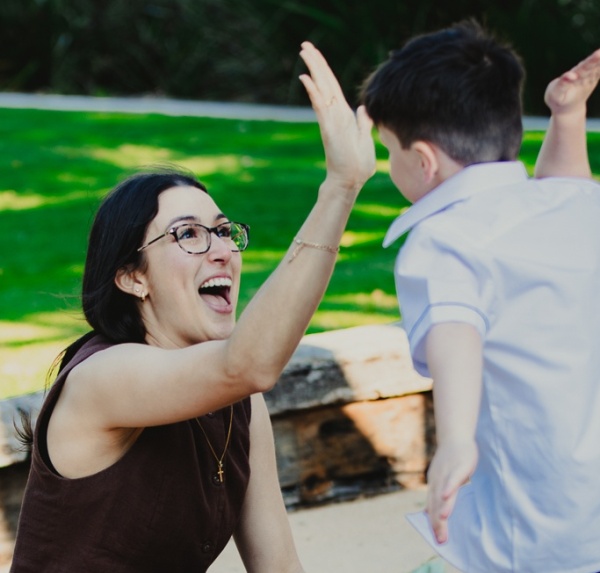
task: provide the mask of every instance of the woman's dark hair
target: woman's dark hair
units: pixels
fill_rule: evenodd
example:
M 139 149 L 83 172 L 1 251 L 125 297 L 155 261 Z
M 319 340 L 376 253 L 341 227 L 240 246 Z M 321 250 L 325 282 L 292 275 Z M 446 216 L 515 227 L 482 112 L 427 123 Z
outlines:
M 207 192 L 206 187 L 190 174 L 174 169 L 163 169 L 159 171 L 136 173 L 118 184 L 103 200 L 97 212 L 90 232 L 82 286 L 82 305 L 84 316 L 95 333 L 101 334 L 115 343 L 144 341 L 146 331 L 140 316 L 136 298 L 122 291 L 115 285 L 115 276 L 120 269 L 134 270 L 144 266 L 144 254 L 137 250 L 142 244 L 148 226 L 158 212 L 158 198 L 163 191 L 176 186 L 192 186 Z M 65 363 L 66 354 L 61 365 Z
M 49 379 L 58 367 L 58 373 L 68 364 L 78 350 L 95 335 L 99 334 L 116 343 L 131 342 L 143 342 L 146 334 L 135 297 L 125 293 L 116 286 L 115 279 L 118 270 L 124 268 L 134 270 L 144 266 L 144 254 L 138 251 L 144 238 L 148 226 L 158 212 L 158 198 L 163 191 L 178 186 L 191 186 L 207 192 L 207 188 L 191 174 L 178 169 L 168 168 L 134 174 L 117 185 L 103 200 L 97 212 L 90 232 L 82 286 L 82 304 L 84 315 L 92 330 L 67 347 L 57 358 L 50 370 Z M 18 431 L 21 441 L 26 444 L 31 443 L 32 434 L 30 421 L 21 413 L 22 430 Z
M 205 187 L 191 176 L 177 171 L 136 174 L 125 180 L 106 196 L 97 213 L 91 229 L 82 287 L 82 307 L 86 319 L 94 331 L 115 342 L 143 342 L 146 332 L 139 313 L 136 298 L 120 290 L 115 284 L 115 277 L 119 269 L 126 268 L 133 270 L 142 266 L 144 254 L 137 250 L 142 244 L 147 227 L 157 214 L 159 195 L 167 189 L 178 186 L 191 186 L 206 191 Z

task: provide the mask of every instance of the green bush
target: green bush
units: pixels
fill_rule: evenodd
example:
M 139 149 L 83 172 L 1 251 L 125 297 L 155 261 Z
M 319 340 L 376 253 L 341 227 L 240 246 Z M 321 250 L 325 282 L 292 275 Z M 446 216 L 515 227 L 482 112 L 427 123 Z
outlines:
M 0 31 L 4 40 L 0 65 L 0 91 L 46 91 L 59 93 L 103 95 L 151 94 L 193 99 L 306 105 L 306 97 L 296 77 L 303 69 L 298 56 L 300 41 L 310 39 L 323 50 L 352 100 L 361 81 L 392 49 L 398 47 L 413 35 L 445 26 L 466 17 L 476 17 L 503 39 L 515 46 L 524 59 L 528 72 L 525 100 L 526 113 L 546 114 L 542 94 L 548 81 L 599 46 L 595 36 L 600 24 L 600 3 L 593 0 L 457 0 L 448 3 L 434 0 L 297 0 L 35 0 L 4 0 L 0 5 Z M 600 115 L 600 101 L 595 97 L 590 104 L 590 114 Z

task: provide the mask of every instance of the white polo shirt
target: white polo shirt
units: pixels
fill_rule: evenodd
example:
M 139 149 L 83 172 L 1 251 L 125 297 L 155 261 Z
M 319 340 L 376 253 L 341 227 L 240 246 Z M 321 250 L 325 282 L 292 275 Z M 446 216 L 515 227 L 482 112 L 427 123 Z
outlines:
M 444 322 L 466 322 L 476 327 L 484 340 L 483 392 L 477 431 L 480 459 L 471 483 L 462 488 L 449 524 L 449 543 L 437 545 L 425 514 L 409 515 L 409 519 L 442 556 L 462 571 L 477 573 L 592 573 L 600 571 L 600 185 L 586 179 L 529 179 L 522 163 L 484 163 L 468 167 L 429 193 L 393 222 L 384 240 L 385 247 L 412 228 L 397 258 L 395 273 L 397 291 L 416 369 L 428 374 L 423 342 L 431 325 Z

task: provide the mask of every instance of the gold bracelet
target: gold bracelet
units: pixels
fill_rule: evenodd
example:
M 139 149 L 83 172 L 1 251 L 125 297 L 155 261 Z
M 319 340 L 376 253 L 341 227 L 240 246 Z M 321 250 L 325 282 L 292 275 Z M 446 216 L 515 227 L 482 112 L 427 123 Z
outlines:
M 289 263 L 294 259 L 303 247 L 308 247 L 329 252 L 333 254 L 337 254 L 340 250 L 339 247 L 335 247 L 327 245 L 317 243 L 307 242 L 298 237 L 295 237 L 294 242 L 296 246 L 291 256 L 288 260 Z

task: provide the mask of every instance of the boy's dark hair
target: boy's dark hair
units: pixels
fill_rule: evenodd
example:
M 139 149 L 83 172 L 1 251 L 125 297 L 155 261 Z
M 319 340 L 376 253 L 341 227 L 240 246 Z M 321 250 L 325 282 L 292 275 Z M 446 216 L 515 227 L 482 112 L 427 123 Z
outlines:
M 519 58 L 510 47 L 501 44 L 487 33 L 474 21 L 464 21 L 446 29 L 412 38 L 402 49 L 391 52 L 388 60 L 378 67 L 362 86 L 361 99 L 376 125 L 385 127 L 395 134 L 403 148 L 408 148 L 414 141 L 423 140 L 437 145 L 452 159 L 464 166 L 481 162 L 515 160 L 522 142 L 522 120 L 521 93 L 524 71 Z

